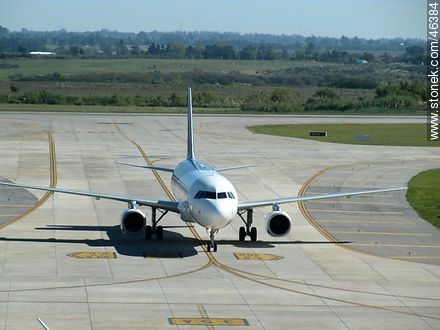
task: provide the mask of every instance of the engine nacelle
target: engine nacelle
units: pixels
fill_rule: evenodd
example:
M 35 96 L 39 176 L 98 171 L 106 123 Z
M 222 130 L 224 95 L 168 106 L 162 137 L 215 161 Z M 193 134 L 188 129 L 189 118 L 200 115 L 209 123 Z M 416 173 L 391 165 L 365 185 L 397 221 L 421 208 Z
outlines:
M 292 223 L 291 219 L 288 214 L 282 211 L 272 211 L 267 215 L 266 230 L 268 234 L 274 237 L 282 237 L 288 235 L 292 227 Z
M 126 234 L 131 235 L 135 235 L 141 233 L 144 229 L 146 225 L 146 217 L 144 213 L 138 209 L 134 208 L 129 208 L 124 210 L 121 216 L 121 230 Z

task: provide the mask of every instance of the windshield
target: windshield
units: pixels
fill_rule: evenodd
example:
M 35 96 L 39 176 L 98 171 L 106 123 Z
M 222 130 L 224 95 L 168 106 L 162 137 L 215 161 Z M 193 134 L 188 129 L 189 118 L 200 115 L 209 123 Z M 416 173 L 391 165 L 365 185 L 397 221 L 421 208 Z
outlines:
M 231 199 L 235 199 L 235 196 L 231 193 L 233 192 L 218 192 L 218 193 L 210 191 L 198 191 L 196 195 L 195 194 L 195 199 L 224 199 L 228 198 Z

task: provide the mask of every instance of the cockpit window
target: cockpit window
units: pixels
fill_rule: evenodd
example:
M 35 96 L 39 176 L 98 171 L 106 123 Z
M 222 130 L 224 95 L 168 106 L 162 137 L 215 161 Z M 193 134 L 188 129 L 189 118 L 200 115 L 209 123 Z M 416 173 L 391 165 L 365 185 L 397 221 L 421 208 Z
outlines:
M 216 194 L 215 192 L 205 191 L 199 191 L 195 196 L 196 199 L 216 199 Z
M 227 199 L 225 198 L 235 199 L 235 197 L 232 192 L 219 192 L 219 193 L 208 191 L 198 191 L 196 195 L 195 194 L 195 199 Z
M 219 199 L 223 199 L 227 198 L 227 196 L 226 192 L 221 192 L 217 194 L 217 198 Z

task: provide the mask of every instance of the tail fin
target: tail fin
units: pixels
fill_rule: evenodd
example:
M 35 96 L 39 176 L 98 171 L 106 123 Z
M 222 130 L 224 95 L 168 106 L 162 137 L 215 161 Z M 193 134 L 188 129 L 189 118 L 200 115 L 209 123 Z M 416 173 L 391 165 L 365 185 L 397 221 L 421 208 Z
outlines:
M 192 98 L 191 89 L 189 86 L 188 91 L 188 115 L 187 113 L 188 119 L 188 125 L 187 130 L 188 128 L 187 145 L 187 159 L 189 160 L 193 160 L 195 159 L 194 146 L 193 125 L 192 110 Z

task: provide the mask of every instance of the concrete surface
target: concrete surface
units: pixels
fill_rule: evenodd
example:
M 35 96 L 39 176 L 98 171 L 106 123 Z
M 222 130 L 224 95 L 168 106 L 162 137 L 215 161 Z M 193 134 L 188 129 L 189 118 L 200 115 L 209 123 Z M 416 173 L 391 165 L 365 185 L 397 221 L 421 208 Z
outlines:
M 255 210 L 255 223 L 259 230 L 259 242 L 238 243 L 239 218 L 218 234 L 219 251 L 212 255 L 206 254 L 197 239 L 176 215 L 167 215 L 164 221 L 166 241 L 160 242 L 125 237 L 119 230 L 119 215 L 126 206 L 122 203 L 56 194 L 27 216 L 1 229 L 0 236 L 0 327 L 7 329 L 42 329 L 37 322 L 38 316 L 52 329 L 230 329 L 235 327 L 214 325 L 210 319 L 245 319 L 248 325 L 239 327 L 249 329 L 440 329 L 440 266 L 433 264 L 419 263 L 380 257 L 345 248 L 328 240 L 302 214 L 296 203 L 282 207 L 293 217 L 294 231 L 285 238 L 275 240 L 263 231 L 266 208 Z M 116 161 L 144 163 L 139 150 L 118 131 L 113 122 L 131 139 L 140 145 L 156 165 L 172 166 L 185 156 L 186 122 L 184 116 L 138 116 L 2 113 L 0 117 L 0 176 L 9 180 L 48 185 L 51 177 L 47 131 L 52 134 L 55 143 L 57 187 L 62 187 L 165 199 L 166 195 L 151 172 L 117 165 Z M 425 122 L 423 118 L 238 117 L 202 116 L 195 119 L 197 157 L 217 167 L 253 163 L 260 166 L 227 173 L 243 200 L 296 195 L 307 180 L 324 168 L 333 167 L 312 182 L 307 193 L 315 193 L 333 186 L 343 189 L 400 185 L 426 164 L 436 166 L 440 159 L 440 148 L 424 148 L 353 146 L 253 134 L 244 129 L 246 125 L 272 123 L 345 122 Z M 425 232 L 426 228 L 418 229 L 418 221 L 410 211 L 401 193 L 393 197 L 354 199 L 348 201 L 366 201 L 366 205 L 337 203 L 306 205 L 317 220 L 362 220 L 359 214 L 311 211 L 317 209 L 366 211 L 367 220 L 374 219 L 396 221 L 396 225 L 388 223 L 377 228 L 383 230 L 388 226 L 394 231 Z M 77 259 L 67 255 L 76 252 L 117 252 L 117 259 Z M 277 260 L 237 260 L 233 252 L 273 254 L 284 258 Z M 330 233 L 336 231 L 377 230 L 373 227 L 323 224 Z M 335 237 L 355 243 L 371 242 L 371 237 L 354 233 Z M 184 257 L 164 258 L 143 258 L 145 252 L 179 252 Z M 169 319 L 203 320 L 203 325 L 173 325 Z M 391 242 L 416 245 L 422 243 L 397 236 Z M 371 214 L 371 210 L 397 213 L 380 216 Z M 379 254 L 385 249 L 367 247 L 368 252 Z M 197 233 L 206 240 L 207 235 L 202 228 L 196 227 Z M 388 162 L 392 167 L 373 165 L 380 162 Z M 170 177 L 166 173 L 161 175 L 168 185 Z M 427 256 L 440 256 L 433 248 Z M 32 192 L 39 199 L 44 194 Z

